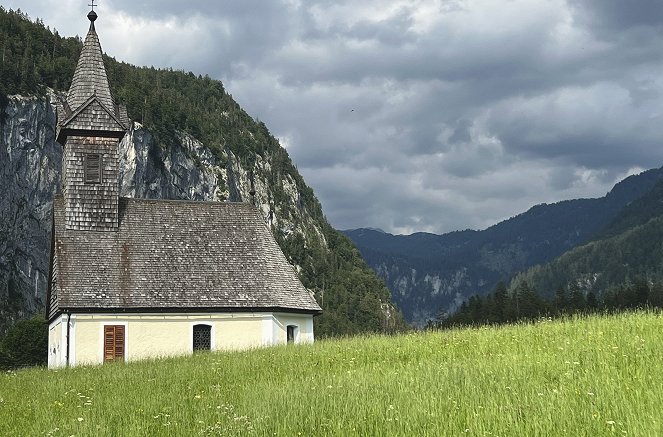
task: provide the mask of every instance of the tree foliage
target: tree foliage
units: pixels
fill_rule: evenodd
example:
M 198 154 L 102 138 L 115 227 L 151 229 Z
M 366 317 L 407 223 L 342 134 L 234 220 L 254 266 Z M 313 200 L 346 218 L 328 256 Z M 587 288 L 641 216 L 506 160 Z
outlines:
M 42 316 L 37 316 L 31 319 L 19 321 L 11 328 L 0 342 L 0 369 L 8 369 L 32 366 L 43 365 L 47 365 L 48 335 L 48 325 Z
M 474 295 L 453 314 L 440 314 L 437 320 L 429 324 L 429 328 L 446 328 L 462 326 L 474 326 L 490 324 L 503 324 L 535 320 L 542 317 L 552 318 L 577 314 L 609 313 L 629 310 L 646 309 L 663 309 L 663 281 L 651 282 L 639 277 L 635 281 L 611 287 L 599 295 L 591 291 L 584 290 L 577 284 L 572 284 L 568 290 L 559 286 L 553 299 L 542 299 L 536 290 L 523 281 L 508 293 L 503 283 L 499 283 L 493 293 L 484 296 Z

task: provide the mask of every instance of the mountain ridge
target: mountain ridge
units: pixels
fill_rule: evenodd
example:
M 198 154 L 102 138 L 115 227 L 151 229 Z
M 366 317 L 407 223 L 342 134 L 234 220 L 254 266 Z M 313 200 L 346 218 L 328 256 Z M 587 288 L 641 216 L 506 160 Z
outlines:
M 511 290 L 524 282 L 537 291 L 540 296 L 550 299 L 558 288 L 580 288 L 584 294 L 592 293 L 601 298 L 613 288 L 644 280 L 648 283 L 663 281 L 663 252 L 660 246 L 663 236 L 663 178 L 647 193 L 625 206 L 602 231 L 586 244 L 577 247 L 544 264 L 533 266 L 515 276 L 510 285 Z
M 490 292 L 498 281 L 508 281 L 513 275 L 532 266 L 545 263 L 573 248 L 588 242 L 604 229 L 623 209 L 653 188 L 663 176 L 663 168 L 648 170 L 620 181 L 604 197 L 564 200 L 556 203 L 535 205 L 524 212 L 480 231 L 472 230 L 456 231 L 442 235 L 417 233 L 406 236 L 375 233 L 366 229 L 344 231 L 355 243 L 368 263 L 387 283 L 397 304 L 403 311 L 407 319 L 419 326 L 436 317 L 438 309 L 451 312 L 464 300 L 475 293 L 484 294 Z

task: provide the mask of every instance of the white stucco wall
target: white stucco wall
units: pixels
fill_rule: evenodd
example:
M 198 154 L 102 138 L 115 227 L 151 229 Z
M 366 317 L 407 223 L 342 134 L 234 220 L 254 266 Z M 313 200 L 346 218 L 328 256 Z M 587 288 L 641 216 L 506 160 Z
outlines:
M 313 325 L 313 317 L 309 315 L 291 314 L 281 313 L 275 313 L 273 316 L 274 329 L 273 334 L 273 340 L 272 344 L 282 344 L 287 342 L 287 326 L 292 325 L 296 326 L 295 343 L 312 343 L 314 340 Z
M 103 364 L 103 347 L 104 325 L 125 325 L 125 360 L 130 361 L 151 358 L 191 354 L 193 350 L 193 327 L 197 324 L 206 324 L 211 326 L 212 350 L 238 350 L 286 343 L 286 326 L 297 325 L 296 343 L 313 342 L 313 315 L 286 314 L 282 313 L 217 313 L 213 314 L 123 314 L 114 315 L 104 314 L 75 314 L 71 315 L 70 340 L 70 365 Z M 66 366 L 66 316 L 62 316 L 51 323 L 49 334 L 49 368 Z M 50 355 L 54 347 L 59 352 Z
M 59 367 L 66 365 L 66 317 L 62 315 L 49 324 L 48 347 L 48 368 Z

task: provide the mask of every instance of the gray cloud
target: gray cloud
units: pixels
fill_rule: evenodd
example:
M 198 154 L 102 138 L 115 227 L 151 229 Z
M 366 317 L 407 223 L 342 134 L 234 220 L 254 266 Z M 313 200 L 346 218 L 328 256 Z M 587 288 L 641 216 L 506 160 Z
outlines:
M 218 78 L 248 112 L 263 120 L 286 147 L 308 183 L 315 189 L 332 224 L 340 228 L 371 226 L 395 232 L 436 231 L 486 227 L 538 203 L 605 194 L 617 180 L 633 172 L 663 165 L 663 4 L 658 0 L 565 0 L 496 2 L 492 0 L 380 0 L 256 1 L 200 2 L 102 0 L 98 30 L 105 50 L 116 58 L 137 64 L 179 68 Z M 77 0 L 36 0 L 25 6 L 17 0 L 0 0 L 5 7 L 20 8 L 66 35 L 85 33 L 85 11 Z
M 582 20 L 583 24 L 590 26 L 592 30 L 604 36 L 612 35 L 635 28 L 647 27 L 658 28 L 659 32 L 663 29 L 663 4 L 657 0 L 637 0 L 633 1 L 613 0 L 571 0 L 570 4 L 576 9 L 578 19 Z

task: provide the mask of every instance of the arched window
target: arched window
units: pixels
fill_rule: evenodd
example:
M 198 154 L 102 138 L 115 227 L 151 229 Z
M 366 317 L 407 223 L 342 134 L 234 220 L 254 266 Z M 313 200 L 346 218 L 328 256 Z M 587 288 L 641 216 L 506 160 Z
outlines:
M 203 324 L 198 324 L 193 326 L 193 352 L 202 351 L 207 351 L 211 350 L 211 326 Z

